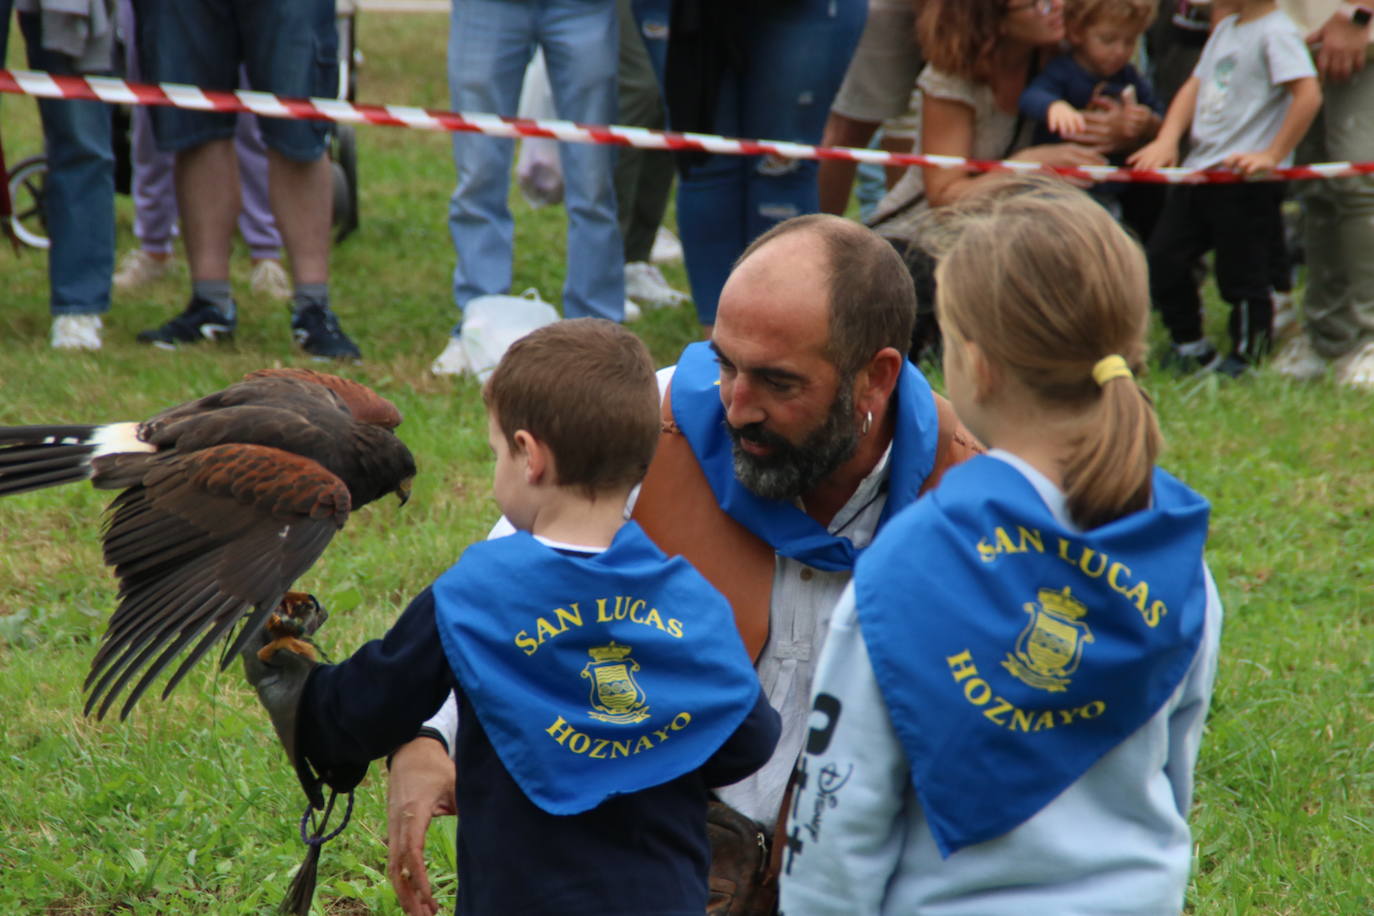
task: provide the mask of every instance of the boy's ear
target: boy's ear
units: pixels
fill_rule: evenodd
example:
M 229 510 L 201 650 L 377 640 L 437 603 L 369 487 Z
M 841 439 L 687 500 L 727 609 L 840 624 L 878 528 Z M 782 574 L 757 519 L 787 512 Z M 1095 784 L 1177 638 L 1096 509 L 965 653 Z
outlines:
M 536 485 L 546 480 L 546 476 L 551 478 L 552 462 L 552 453 L 548 446 L 536 438 L 525 429 L 515 431 L 514 437 L 517 457 L 524 459 L 524 472 L 526 483 Z

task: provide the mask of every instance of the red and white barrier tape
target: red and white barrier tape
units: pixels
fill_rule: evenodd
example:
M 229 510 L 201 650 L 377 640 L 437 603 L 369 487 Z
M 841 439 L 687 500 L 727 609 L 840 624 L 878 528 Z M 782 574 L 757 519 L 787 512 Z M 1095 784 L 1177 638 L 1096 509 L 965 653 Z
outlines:
M 1232 183 L 1248 180 L 1233 172 L 1219 170 L 1199 171 L 1176 168 L 1136 171 L 1108 166 L 1053 167 L 1017 160 L 992 161 L 946 156 L 889 153 L 879 150 L 818 146 L 781 141 L 733 139 L 709 134 L 671 132 L 616 125 L 586 125 L 560 120 L 511 118 L 488 114 L 458 113 L 405 106 L 357 104 L 343 100 L 315 98 L 288 98 L 258 91 L 217 91 L 179 84 L 136 84 L 113 78 L 62 76 L 36 71 L 0 70 L 0 91 L 49 98 L 96 100 L 116 104 L 159 105 L 205 111 L 248 112 L 265 117 L 359 123 L 439 131 L 472 132 L 503 138 L 542 137 L 567 142 L 628 146 L 650 149 L 690 150 L 729 155 L 770 155 L 790 159 L 833 159 L 885 165 L 914 165 L 989 171 L 1033 172 L 1046 171 L 1092 181 L 1163 183 Z M 1323 179 L 1374 174 L 1374 163 L 1335 162 L 1280 169 L 1266 175 L 1263 180 Z

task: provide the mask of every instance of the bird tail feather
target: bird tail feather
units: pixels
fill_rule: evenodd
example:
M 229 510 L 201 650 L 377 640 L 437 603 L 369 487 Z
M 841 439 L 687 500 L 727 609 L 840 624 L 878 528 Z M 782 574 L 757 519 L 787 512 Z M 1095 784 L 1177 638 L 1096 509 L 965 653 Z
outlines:
M 91 477 L 91 457 L 97 447 L 96 434 L 100 427 L 87 425 L 0 427 L 0 497 L 54 486 Z

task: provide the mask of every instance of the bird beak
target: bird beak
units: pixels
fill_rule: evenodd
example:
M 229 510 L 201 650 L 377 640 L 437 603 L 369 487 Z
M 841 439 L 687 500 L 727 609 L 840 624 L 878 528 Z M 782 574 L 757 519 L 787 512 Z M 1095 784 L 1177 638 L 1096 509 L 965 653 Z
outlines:
M 403 506 L 409 501 L 411 494 L 413 478 L 408 478 L 401 482 L 395 491 L 399 499 L 401 505 Z

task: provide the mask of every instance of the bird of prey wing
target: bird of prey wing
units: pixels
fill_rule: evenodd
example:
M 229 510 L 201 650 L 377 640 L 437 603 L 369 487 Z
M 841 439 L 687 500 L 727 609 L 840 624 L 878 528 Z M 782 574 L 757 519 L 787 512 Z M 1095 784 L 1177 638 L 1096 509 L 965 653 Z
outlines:
M 391 432 L 401 417 L 393 404 L 358 383 L 308 370 L 264 370 L 221 391 L 166 410 L 139 424 L 0 428 L 0 496 L 89 477 L 97 487 L 122 490 L 110 506 L 104 533 L 104 556 L 120 581 L 119 601 L 86 680 L 86 712 L 102 717 L 125 690 L 122 719 L 164 668 L 185 653 L 162 693 L 165 698 L 198 659 L 242 622 L 240 632 L 221 660 L 226 665 L 282 600 L 292 582 L 310 568 L 354 509 L 392 491 L 405 499 L 416 467 L 408 450 Z
M 140 486 L 123 491 L 112 504 L 104 539 L 105 558 L 121 581 L 120 601 L 87 677 L 87 714 L 97 707 L 102 717 L 127 683 L 142 670 L 120 713 L 124 717 L 151 682 L 184 648 L 199 638 L 163 689 L 164 698 L 198 658 L 247 614 L 240 637 L 255 632 L 262 619 L 276 606 L 292 582 L 312 566 L 349 514 L 350 498 L 344 483 L 315 463 L 280 450 L 254 445 L 221 445 L 188 454 L 157 459 Z M 236 643 L 225 656 L 230 658 L 239 647 Z

